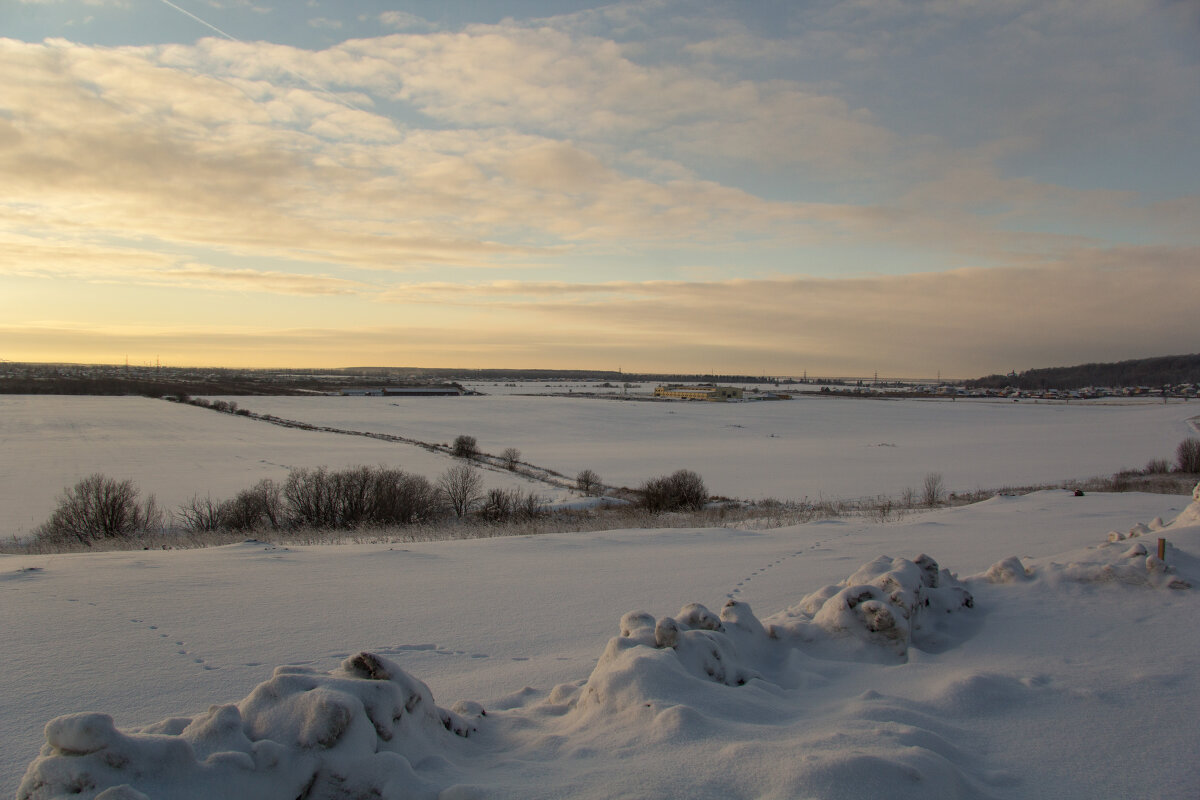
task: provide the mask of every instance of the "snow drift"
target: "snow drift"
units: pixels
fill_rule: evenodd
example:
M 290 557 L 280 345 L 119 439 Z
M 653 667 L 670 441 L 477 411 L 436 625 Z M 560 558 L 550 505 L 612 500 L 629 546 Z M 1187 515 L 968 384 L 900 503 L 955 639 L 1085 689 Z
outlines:
M 1181 597 L 1197 578 L 1198 562 L 1188 551 L 1171 548 L 1165 563 L 1147 551 L 1140 529 L 1052 559 L 1006 557 L 978 575 L 961 579 L 924 554 L 910 560 L 882 556 L 863 565 L 841 582 L 818 589 L 783 611 L 760 620 L 746 603 L 732 599 L 716 612 L 693 602 L 672 616 L 627 612 L 586 680 L 560 685 L 545 695 L 533 691 L 488 713 L 474 702 L 439 708 L 427 686 L 381 655 L 359 652 L 328 672 L 284 665 L 240 702 L 122 732 L 105 713 L 60 716 L 46 724 L 43 751 L 30 765 L 17 793 L 18 800 L 181 798 L 344 800 L 363 797 L 456 800 L 494 796 L 561 796 L 562 784 L 539 792 L 526 770 L 598 770 L 608 777 L 590 780 L 590 796 L 985 798 L 1010 795 L 1023 778 L 1009 760 L 997 766 L 977 740 L 979 720 L 996 719 L 1023 729 L 1042 713 L 1051 726 L 1068 710 L 1096 698 L 1044 675 L 992 672 L 969 660 L 936 661 L 979 633 L 981 614 L 1001 615 L 1009 598 L 1023 619 L 1035 608 L 1051 613 L 1079 586 L 1126 598 L 1158 591 Z M 908 698 L 870 688 L 848 695 L 855 673 L 902 670 L 921 689 Z M 1193 503 L 1171 522 L 1151 524 L 1194 547 L 1200 514 L 1200 487 Z M 1175 673 L 1140 678 L 1150 692 Z M 638 766 L 612 775 L 612 757 Z M 992 633 L 1022 641 L 1021 633 L 999 628 Z
M 215 705 L 200 716 L 171 718 L 129 734 L 118 731 L 107 714 L 87 713 L 57 717 L 46 726 L 46 744 L 18 791 L 20 798 L 95 797 L 99 800 L 138 800 L 145 797 L 197 798 L 256 798 L 260 800 L 331 797 L 437 797 L 438 789 L 415 772 L 413 764 L 448 750 L 454 737 L 468 737 L 475 727 L 467 717 L 436 706 L 428 688 L 389 660 L 366 652 L 347 658 L 337 670 L 322 675 L 303 667 L 284 666 L 237 705 Z
M 478 731 L 487 714 L 477 703 L 460 703 L 453 711 L 437 706 L 427 686 L 384 657 L 362 651 L 324 675 L 304 667 L 283 666 L 236 705 L 215 705 L 200 716 L 171 718 L 129 734 L 117 730 L 110 715 L 95 713 L 67 715 L 49 722 L 41 756 L 31 765 L 18 792 L 19 800 L 43 800 L 65 797 L 125 800 L 167 796 L 184 800 L 218 797 L 264 800 L 373 797 L 438 798 L 445 787 L 429 775 L 471 755 L 456 742 Z M 597 713 L 620 719 L 628 709 L 669 708 L 664 735 L 703 715 L 704 698 L 697 699 L 697 683 L 736 689 L 755 682 L 759 689 L 745 704 L 750 709 L 777 687 L 795 684 L 795 652 L 810 649 L 835 658 L 904 661 L 909 649 L 933 640 L 943 616 L 972 608 L 972 595 L 928 555 L 911 560 L 882 557 L 862 567 L 839 585 L 825 587 L 776 617 L 760 621 L 746 603 L 730 599 L 717 615 L 699 603 L 687 604 L 676 616 L 657 618 L 646 612 L 628 612 L 584 685 L 557 687 L 549 703 L 568 708 L 569 724 L 588 724 Z

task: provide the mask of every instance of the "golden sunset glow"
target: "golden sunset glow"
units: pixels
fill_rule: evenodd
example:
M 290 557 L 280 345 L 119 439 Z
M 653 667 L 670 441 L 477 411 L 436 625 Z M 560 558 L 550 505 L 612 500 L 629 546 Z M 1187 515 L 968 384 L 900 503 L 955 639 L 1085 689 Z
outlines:
M 575 368 L 792 374 L 976 375 L 1046 365 L 1195 351 L 1200 258 L 1200 60 L 1195 49 L 1200 13 L 1188 3 L 1008 2 L 890 3 L 854 0 L 773 9 L 712 3 L 500 3 L 473 11 L 413 2 L 294 3 L 18 0 L 0 41 L 0 354 L 4 360 L 318 367 L 359 365 Z

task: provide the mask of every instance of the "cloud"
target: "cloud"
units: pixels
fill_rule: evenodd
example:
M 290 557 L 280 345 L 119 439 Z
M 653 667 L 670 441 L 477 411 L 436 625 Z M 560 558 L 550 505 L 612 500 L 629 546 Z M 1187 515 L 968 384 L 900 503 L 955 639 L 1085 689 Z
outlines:
M 598 37 L 576 37 L 551 27 L 533 29 L 515 25 L 474 26 L 462 32 L 390 37 L 346 43 L 345 50 L 392 64 L 396 71 L 396 95 L 434 117 L 465 126 L 509 126 L 585 140 L 617 138 L 738 161 L 757 160 L 842 170 L 885 154 L 891 135 L 873 122 L 867 110 L 851 108 L 841 99 L 787 80 L 753 82 L 676 64 L 645 65 L 630 59 L 616 42 Z
M 1188 351 L 1195 347 L 1190 321 L 1200 300 L 1192 275 L 1200 248 L 1145 247 L 1078 251 L 1052 266 L 959 270 L 949 272 L 836 280 L 795 278 L 702 282 L 608 282 L 580 285 L 558 282 L 497 281 L 473 286 L 431 283 L 394 288 L 386 297 L 397 303 L 491 309 L 497 318 L 520 317 L 536 328 L 626 351 L 626 363 L 640 363 L 644 369 L 742 372 L 737 363 L 788 365 L 784 372 L 848 370 L 861 375 L 878 371 L 894 376 L 929 376 L 938 371 L 968 378 L 988 371 Z M 710 352 L 709 362 L 694 359 L 698 352 Z
M 1077 251 L 1053 266 L 986 269 L 838 280 L 790 278 L 701 282 L 615 281 L 578 285 L 557 281 L 497 281 L 472 285 L 430 282 L 395 288 L 385 297 L 403 310 L 404 324 L 345 324 L 298 330 L 210 325 L 192 332 L 186 320 L 169 330 L 145 325 L 118 326 L 97 322 L 67 326 L 55 323 L 0 329 L 0 347 L 22 359 L 66 340 L 107 351 L 168 353 L 171 363 L 338 365 L 373 362 L 420 366 L 540 366 L 555 364 L 651 371 L 848 375 L 892 377 L 971 376 L 1031 367 L 1148 356 L 1194 350 L 1194 316 L 1200 297 L 1192 275 L 1200 248 L 1145 247 Z
M 76 286 L 82 283 L 133 285 L 226 292 L 245 291 L 304 296 L 357 295 L 375 292 L 374 288 L 357 281 L 330 276 L 244 268 L 229 268 L 191 262 L 174 257 L 129 246 L 123 247 L 108 244 L 50 241 L 0 231 L 0 246 L 6 254 L 5 262 L 0 265 L 0 276 L 72 281 Z
M 1175 346 L 1186 292 L 1181 263 L 1195 264 L 1200 197 L 1191 185 L 1200 73 L 1185 37 L 1197 19 L 1169 2 L 866 0 L 784 6 L 732 17 L 721 4 L 655 0 L 524 21 L 443 29 L 400 11 L 369 18 L 401 33 L 350 40 L 320 50 L 210 38 L 192 44 L 107 48 L 51 39 L 35 44 L 0 38 L 0 245 L 7 249 L 0 276 L 17 284 L 150 287 L 159 297 L 174 289 L 332 299 L 329 339 L 349 346 L 357 330 L 384 360 L 389 335 L 413 343 L 428 359 L 472 352 L 532 360 L 584 356 L 708 368 L 747 361 L 824 370 L 862 368 L 881 358 L 924 374 L 961 365 L 1032 366 L 1073 354 Z M 289 353 L 288 335 L 264 330 L 264 341 Z M 401 327 L 369 326 L 390 314 L 407 320 Z M 1169 313 L 1154 318 L 1154 292 Z
M 379 22 L 388 27 L 397 30 L 431 30 L 435 27 L 431 22 L 417 15 L 407 12 L 395 10 L 382 12 L 378 16 Z

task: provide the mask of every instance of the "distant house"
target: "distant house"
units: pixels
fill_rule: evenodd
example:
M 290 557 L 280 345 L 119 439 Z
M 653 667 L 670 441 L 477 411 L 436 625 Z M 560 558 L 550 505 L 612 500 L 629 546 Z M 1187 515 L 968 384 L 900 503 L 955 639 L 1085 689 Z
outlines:
M 707 401 L 718 401 L 739 400 L 743 398 L 743 392 L 742 388 L 719 386 L 711 384 L 691 385 L 674 385 L 657 386 L 653 395 L 657 397 Z
M 374 396 L 397 397 L 431 397 L 460 396 L 468 393 L 462 387 L 456 384 L 425 384 L 421 385 L 408 385 L 360 388 L 349 388 L 341 390 L 340 395 L 345 396 Z

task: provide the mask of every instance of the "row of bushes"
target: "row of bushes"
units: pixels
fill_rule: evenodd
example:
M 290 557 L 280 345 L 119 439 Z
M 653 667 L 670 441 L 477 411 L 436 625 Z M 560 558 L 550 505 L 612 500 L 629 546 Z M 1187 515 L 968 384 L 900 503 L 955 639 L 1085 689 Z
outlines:
M 544 512 L 544 503 L 537 494 L 516 489 L 483 491 L 479 471 L 467 464 L 449 467 L 436 481 L 395 468 L 361 466 L 336 471 L 325 467 L 293 469 L 282 484 L 267 478 L 227 500 L 195 497 L 171 513 L 162 512 L 152 496 L 143 502 L 131 480 L 116 480 L 97 472 L 65 490 L 52 516 L 34 531 L 34 540 L 58 546 L 89 546 L 101 540 L 131 538 L 172 528 L 195 533 L 220 531 L 239 532 L 306 529 L 327 530 L 404 526 L 476 514 L 491 522 L 531 519 Z

